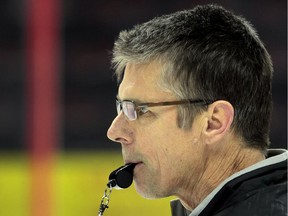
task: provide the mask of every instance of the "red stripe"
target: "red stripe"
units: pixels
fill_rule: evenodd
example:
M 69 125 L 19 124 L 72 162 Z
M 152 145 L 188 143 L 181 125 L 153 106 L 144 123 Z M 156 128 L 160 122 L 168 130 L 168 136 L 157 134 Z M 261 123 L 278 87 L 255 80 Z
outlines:
M 27 22 L 27 93 L 26 98 L 28 102 L 28 123 L 28 137 L 32 150 L 38 155 L 44 156 L 50 152 L 54 148 L 58 138 L 57 134 L 59 125 L 56 121 L 59 121 L 59 105 L 58 101 L 59 91 L 59 31 L 58 25 L 59 7 L 56 0 L 30 0 L 28 6 L 27 15 L 28 13 Z
M 59 22 L 60 14 L 59 1 L 55 0 L 27 0 L 26 17 L 26 31 L 27 68 L 26 83 L 26 100 L 27 104 L 26 123 L 26 141 L 28 148 L 31 153 L 31 176 L 32 194 L 31 198 L 32 216 L 47 216 L 51 215 L 51 193 L 52 187 L 51 183 L 52 155 L 58 144 L 59 140 L 59 95 L 60 93 L 59 88 L 60 77 L 59 62 L 60 52 L 59 44 L 60 40 L 59 31 Z

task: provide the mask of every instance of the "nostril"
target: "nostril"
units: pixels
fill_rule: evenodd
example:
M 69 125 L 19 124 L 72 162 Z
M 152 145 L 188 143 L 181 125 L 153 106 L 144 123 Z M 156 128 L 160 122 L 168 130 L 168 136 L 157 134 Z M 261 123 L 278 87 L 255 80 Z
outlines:
M 132 143 L 132 139 L 129 137 L 124 137 L 126 138 L 122 137 L 120 137 L 114 140 L 114 141 L 122 145 L 128 145 Z
M 123 138 L 119 138 L 121 137 L 117 138 L 113 141 L 120 143 L 121 144 L 127 144 L 127 140 Z

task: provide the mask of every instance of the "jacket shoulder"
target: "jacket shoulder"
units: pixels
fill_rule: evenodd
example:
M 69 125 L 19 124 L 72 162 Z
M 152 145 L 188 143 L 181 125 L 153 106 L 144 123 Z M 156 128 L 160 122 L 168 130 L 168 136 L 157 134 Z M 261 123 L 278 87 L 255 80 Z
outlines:
M 225 206 L 225 208 L 219 211 L 214 216 L 226 216 L 230 215 L 237 216 L 259 216 L 257 215 L 266 216 L 288 216 L 287 209 L 287 182 L 283 182 L 283 183 L 271 186 L 264 189 L 255 191 L 251 191 L 245 194 L 241 197 L 237 197 L 237 199 L 231 202 Z

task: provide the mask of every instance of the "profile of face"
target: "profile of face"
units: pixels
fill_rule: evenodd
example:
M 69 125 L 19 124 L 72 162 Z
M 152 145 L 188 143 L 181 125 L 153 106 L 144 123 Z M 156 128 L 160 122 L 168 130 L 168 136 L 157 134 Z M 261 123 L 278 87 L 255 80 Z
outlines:
M 137 163 L 134 172 L 134 181 L 137 192 L 144 197 L 149 198 L 157 198 L 166 197 L 172 195 L 176 196 L 192 186 L 201 178 L 201 174 L 205 168 L 203 162 L 205 159 L 205 146 L 202 140 L 202 129 L 206 127 L 205 116 L 200 114 L 195 118 L 191 129 L 185 130 L 178 127 L 177 122 L 177 105 L 165 106 L 149 107 L 146 113 L 138 116 L 136 120 L 131 121 L 121 112 L 116 117 L 108 130 L 107 135 L 111 140 L 120 143 L 122 147 L 122 154 L 125 163 Z M 169 101 L 173 101 L 177 100 L 176 96 L 171 92 L 163 90 L 159 84 L 162 67 L 159 62 L 154 61 L 144 64 L 127 64 L 123 79 L 118 90 L 118 96 L 119 100 L 130 100 L 139 103 L 143 103 Z

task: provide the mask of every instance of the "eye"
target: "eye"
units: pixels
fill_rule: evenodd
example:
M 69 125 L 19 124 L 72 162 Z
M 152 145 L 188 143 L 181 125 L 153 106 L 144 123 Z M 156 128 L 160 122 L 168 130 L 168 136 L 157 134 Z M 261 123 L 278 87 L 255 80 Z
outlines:
M 139 116 L 143 115 L 148 112 L 150 111 L 146 108 L 148 107 L 143 107 L 145 106 L 141 107 L 138 107 L 137 112 Z

